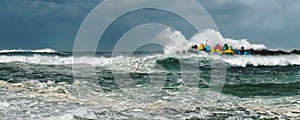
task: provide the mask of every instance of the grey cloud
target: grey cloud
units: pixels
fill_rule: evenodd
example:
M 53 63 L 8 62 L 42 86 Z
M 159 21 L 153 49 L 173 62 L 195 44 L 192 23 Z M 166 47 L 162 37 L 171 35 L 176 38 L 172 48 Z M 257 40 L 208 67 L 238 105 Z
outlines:
M 32 49 L 36 47 L 40 48 L 49 46 L 59 50 L 71 50 L 73 41 L 77 31 L 81 23 L 89 12 L 103 0 L 0 0 L 0 30 L 1 40 L 0 48 L 3 49 L 19 48 L 21 49 L 25 48 Z M 298 12 L 300 8 L 300 1 L 294 0 L 227 0 L 197 0 L 208 12 L 215 21 L 223 35 L 227 37 L 238 39 L 246 38 L 255 43 L 263 43 L 272 48 L 299 48 L 299 37 L 300 13 Z M 162 1 L 164 5 L 171 7 L 179 7 L 181 6 L 172 4 L 172 1 Z M 185 7 L 185 10 L 193 16 L 198 16 L 190 9 Z M 122 2 L 122 4 L 130 5 L 137 4 L 129 0 L 126 3 Z M 149 0 L 141 1 L 139 2 L 153 2 Z M 114 7 L 113 3 L 111 7 Z
M 93 7 L 97 5 L 97 0 L 85 1 L 81 1 L 77 0 L 73 2 L 69 0 L 60 0 L 62 1 L 54 0 L 0 0 L 0 27 L 1 40 L 0 49 L 35 49 L 47 47 L 60 50 L 71 50 L 73 45 L 73 41 L 80 24 L 85 17 Z M 98 0 L 99 4 L 100 0 Z
M 280 48 L 289 49 L 298 48 L 299 40 L 296 40 L 300 37 L 297 31 L 300 31 L 299 24 L 300 26 L 300 13 L 298 12 L 300 8 L 300 1 L 292 0 L 288 1 L 282 0 L 243 0 L 228 0 L 224 1 L 218 0 L 198 0 L 207 10 L 211 15 L 215 21 L 223 35 L 227 37 L 232 37 L 237 39 L 246 38 L 250 39 L 250 41 L 257 43 L 263 43 L 272 48 Z

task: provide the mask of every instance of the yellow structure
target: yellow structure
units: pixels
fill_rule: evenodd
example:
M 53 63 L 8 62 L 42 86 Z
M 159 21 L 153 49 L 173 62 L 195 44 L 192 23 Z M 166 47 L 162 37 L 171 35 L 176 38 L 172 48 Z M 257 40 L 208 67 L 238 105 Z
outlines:
M 216 51 L 214 47 L 210 47 L 210 53 L 214 54 Z
M 204 44 L 200 44 L 198 48 L 198 50 L 204 50 L 205 48 Z
M 234 54 L 234 52 L 230 46 L 225 52 L 224 50 L 225 54 Z

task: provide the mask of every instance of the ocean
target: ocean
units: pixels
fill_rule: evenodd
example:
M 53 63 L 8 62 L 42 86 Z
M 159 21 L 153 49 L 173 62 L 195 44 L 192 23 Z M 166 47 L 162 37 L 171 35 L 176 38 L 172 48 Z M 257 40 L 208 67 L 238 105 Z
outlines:
M 174 55 L 167 55 L 163 53 L 155 52 L 151 53 L 147 52 L 139 52 L 132 54 L 122 53 L 114 54 L 107 52 L 95 53 L 93 57 L 88 53 L 82 53 L 74 57 L 72 52 L 60 52 L 49 49 L 41 50 L 4 50 L 0 52 L 0 120 L 15 120 L 19 119 L 38 120 L 42 119 L 49 120 L 61 120 L 120 119 L 232 119 L 300 119 L 300 55 L 260 56 L 222 56 L 202 54 L 193 54 L 189 53 Z

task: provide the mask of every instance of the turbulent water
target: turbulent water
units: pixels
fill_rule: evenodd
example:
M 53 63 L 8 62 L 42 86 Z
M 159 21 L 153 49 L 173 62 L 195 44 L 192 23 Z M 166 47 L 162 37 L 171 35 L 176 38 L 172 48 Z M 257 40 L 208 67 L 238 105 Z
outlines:
M 84 53 L 80 56 L 73 58 L 72 53 L 64 52 L 57 52 L 53 50 L 46 49 L 37 51 L 24 51 L 20 50 L 8 51 L 1 51 L 0 56 L 0 119 L 44 119 L 55 120 L 59 119 L 63 120 L 74 119 L 263 119 L 267 118 L 278 119 L 295 119 L 300 118 L 300 55 L 276 56 L 215 56 L 204 54 L 181 54 L 174 56 L 161 53 L 137 53 L 132 56 L 123 53 L 119 55 L 113 56 L 109 53 L 98 53 L 93 57 L 89 56 Z M 211 89 L 213 79 L 221 79 L 225 78 L 225 82 L 219 81 L 219 87 L 222 91 Z

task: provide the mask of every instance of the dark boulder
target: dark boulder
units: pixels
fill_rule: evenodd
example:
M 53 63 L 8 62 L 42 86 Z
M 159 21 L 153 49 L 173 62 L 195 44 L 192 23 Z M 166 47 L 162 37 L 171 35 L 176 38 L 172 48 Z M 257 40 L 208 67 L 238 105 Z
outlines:
M 297 54 L 300 55 L 300 50 L 296 50 L 296 49 L 290 52 L 293 54 Z
M 286 55 L 295 54 L 299 54 L 300 56 L 300 51 L 298 50 L 294 50 L 290 52 L 288 52 L 280 50 L 275 51 L 269 50 L 263 49 L 265 50 L 254 50 L 253 53 L 255 55 Z

